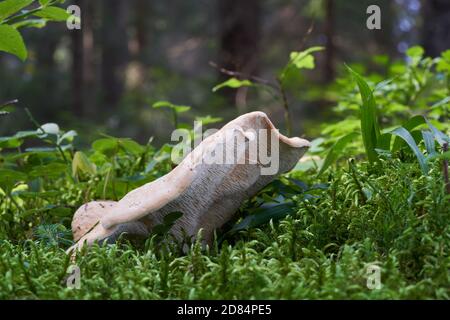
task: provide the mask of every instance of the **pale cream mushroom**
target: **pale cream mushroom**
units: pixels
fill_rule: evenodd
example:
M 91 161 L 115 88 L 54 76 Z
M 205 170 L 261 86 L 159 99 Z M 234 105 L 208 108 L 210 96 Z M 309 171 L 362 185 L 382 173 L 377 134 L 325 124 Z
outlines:
M 145 237 L 150 233 L 153 227 L 162 223 L 165 216 L 172 212 L 183 212 L 169 232 L 177 239 L 182 240 L 183 235 L 195 237 L 201 228 L 204 243 L 211 243 L 214 230 L 220 227 L 230 219 L 245 200 L 253 196 L 280 174 L 290 171 L 303 155 L 310 144 L 307 140 L 296 137 L 289 138 L 279 133 L 264 112 L 253 112 L 241 116 L 230 122 L 221 129 L 203 140 L 181 163 L 165 176 L 131 191 L 118 202 L 108 201 L 94 201 L 80 207 L 74 215 L 72 228 L 76 245 L 69 249 L 79 248 L 84 244 L 91 244 L 96 241 L 112 243 L 123 233 Z M 279 145 L 279 161 L 275 173 L 264 175 L 262 169 L 267 166 L 261 164 L 258 157 L 255 162 L 250 155 L 251 143 L 254 139 L 258 139 L 258 147 L 267 149 L 262 151 L 271 156 L 272 146 Z M 232 140 L 242 142 L 232 144 L 236 160 L 232 163 L 221 164 L 213 162 L 208 158 L 223 151 L 225 144 L 229 143 L 230 136 Z M 275 144 L 269 139 L 264 140 L 256 134 L 261 130 L 267 130 L 275 139 Z

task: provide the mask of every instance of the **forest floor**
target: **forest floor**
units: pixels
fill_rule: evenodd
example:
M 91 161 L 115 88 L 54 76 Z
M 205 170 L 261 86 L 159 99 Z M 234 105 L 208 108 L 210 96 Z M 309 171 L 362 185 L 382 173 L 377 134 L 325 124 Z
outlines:
M 295 210 L 284 218 L 258 227 L 239 231 L 203 251 L 199 242 L 192 244 L 190 251 L 184 254 L 177 246 L 169 249 L 160 246 L 154 237 L 141 246 L 133 246 L 126 242 L 105 246 L 95 246 L 78 254 L 75 263 L 80 269 L 80 285 L 79 289 L 66 287 L 67 269 L 72 262 L 64 250 L 70 243 L 52 245 L 42 239 L 22 241 L 2 240 L 0 244 L 0 299 L 261 299 L 450 299 L 449 273 L 450 259 L 450 218 L 449 197 L 445 192 L 440 163 L 436 162 L 428 176 L 423 176 L 416 164 L 405 164 L 395 159 L 383 163 L 385 175 L 370 175 L 364 162 L 348 168 L 337 169 L 328 175 L 325 187 L 311 191 L 309 197 L 295 197 Z M 309 184 L 325 182 L 293 170 L 288 176 Z

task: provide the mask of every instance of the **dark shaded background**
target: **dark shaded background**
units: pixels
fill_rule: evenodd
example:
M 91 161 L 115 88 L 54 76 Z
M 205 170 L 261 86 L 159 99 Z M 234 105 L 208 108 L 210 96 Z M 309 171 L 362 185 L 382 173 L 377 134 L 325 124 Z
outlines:
M 326 47 L 326 51 L 319 53 L 315 70 L 303 72 L 290 81 L 289 99 L 294 117 L 294 133 L 311 135 L 323 119 L 329 118 L 334 101 L 325 94 L 327 86 L 343 71 L 343 63 L 360 63 L 377 72 L 377 66 L 373 59 L 402 59 L 404 51 L 411 45 L 421 44 L 432 57 L 450 47 L 450 0 L 438 0 L 353 1 L 345 0 L 170 0 L 78 0 L 65 2 L 80 5 L 82 12 L 82 31 L 69 31 L 64 24 L 52 23 L 44 29 L 28 29 L 24 34 L 30 57 L 24 64 L 8 54 L 0 54 L 0 101 L 19 99 L 18 109 L 0 129 L 0 135 L 33 127 L 22 108 L 28 107 L 39 122 L 57 122 L 65 129 L 76 129 L 85 142 L 102 132 L 117 136 L 129 136 L 145 143 L 150 136 L 155 136 L 157 143 L 165 142 L 173 128 L 162 111 L 151 108 L 152 103 L 159 100 L 168 100 L 174 103 L 192 106 L 192 111 L 182 116 L 185 122 L 191 122 L 195 116 L 208 114 L 228 120 L 239 114 L 258 109 L 265 111 L 282 127 L 283 110 L 277 101 L 258 90 L 245 88 L 214 93 L 210 89 L 227 77 L 210 64 L 215 64 L 224 68 L 269 79 L 273 78 L 288 60 L 291 51 L 319 45 Z M 366 26 L 366 8 L 372 4 L 380 5 L 382 14 L 382 30 L 368 30 Z

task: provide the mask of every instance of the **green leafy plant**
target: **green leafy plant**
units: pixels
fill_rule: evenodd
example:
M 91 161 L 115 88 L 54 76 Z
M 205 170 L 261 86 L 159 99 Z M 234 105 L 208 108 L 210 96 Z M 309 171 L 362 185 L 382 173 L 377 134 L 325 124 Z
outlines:
M 429 167 L 428 162 L 435 158 L 436 153 L 443 152 L 443 145 L 449 141 L 449 137 L 433 125 L 432 121 L 441 127 L 445 125 L 431 118 L 446 118 L 447 114 L 443 112 L 435 112 L 438 107 L 448 105 L 447 97 L 433 104 L 422 112 L 428 116 L 420 115 L 412 115 L 408 120 L 404 121 L 402 126 L 380 130 L 379 118 L 389 118 L 398 114 L 399 109 L 390 110 L 382 104 L 393 104 L 382 97 L 386 95 L 393 96 L 400 94 L 396 91 L 400 89 L 403 95 L 405 79 L 398 77 L 379 82 L 373 90 L 364 78 L 351 68 L 346 66 L 357 85 L 361 102 L 352 98 L 352 102 L 359 106 L 359 110 L 353 110 L 359 114 L 359 128 L 366 156 L 371 164 L 379 163 L 381 156 L 390 156 L 397 155 L 405 159 L 404 155 L 407 149 L 415 156 L 423 173 L 428 175 Z M 329 149 L 325 160 L 319 172 L 321 174 L 346 151 L 347 146 L 357 143 L 357 132 L 355 126 L 349 126 L 350 121 L 358 122 L 357 120 L 346 119 L 331 128 L 327 132 L 339 132 L 334 143 Z M 415 81 L 419 74 L 426 74 L 431 73 L 431 66 L 429 60 L 423 57 L 423 50 L 419 47 L 414 47 L 407 51 L 410 59 L 409 69 L 413 70 L 408 76 L 407 82 Z M 417 128 L 428 126 L 428 130 L 417 130 Z M 435 148 L 436 141 L 440 147 L 440 151 Z M 383 96 L 377 95 L 378 91 L 383 91 Z M 426 77 L 420 81 L 431 81 Z M 420 69 L 420 65 L 424 65 L 425 70 Z M 421 150 L 421 141 L 425 150 Z M 340 105 L 340 113 L 344 110 Z M 392 144 L 391 136 L 395 137 Z M 420 95 L 419 91 L 413 95 Z M 408 100 L 413 99 L 408 96 Z
M 76 131 L 63 129 L 55 123 L 40 124 L 29 114 L 34 129 L 19 132 L 0 138 L 0 299 L 11 299 L 318 299 L 449 299 L 448 261 L 450 225 L 448 167 L 448 157 L 449 55 L 445 52 L 437 59 L 424 58 L 422 49 L 408 49 L 408 62 L 393 62 L 386 76 L 371 74 L 354 65 L 326 93 L 338 97 L 334 111 L 341 121 L 324 124 L 321 137 L 313 140 L 310 150 L 289 174 L 282 175 L 244 203 L 232 221 L 219 230 L 211 246 L 203 246 L 200 238 L 186 240 L 181 247 L 171 243 L 167 233 L 182 213 L 172 212 L 156 227 L 144 246 L 132 246 L 125 241 L 112 245 L 96 245 L 79 253 L 74 262 L 82 269 L 81 289 L 68 291 L 63 280 L 72 258 L 63 251 L 74 243 L 69 232 L 73 214 L 81 204 L 96 199 L 117 200 L 134 188 L 161 177 L 174 168 L 169 158 L 174 147 L 170 142 L 156 148 L 150 138 L 145 146 L 131 139 L 102 134 L 87 147 L 79 150 Z M 290 65 L 283 78 L 283 89 L 293 89 L 289 73 L 315 67 L 311 51 L 292 53 Z M 265 80 L 245 79 L 235 74 L 224 87 L 248 85 L 272 91 L 281 102 L 283 94 L 277 82 L 263 85 Z M 366 290 L 367 266 L 375 261 L 383 271 L 383 287 L 378 290 Z M 168 109 L 175 127 L 186 127 L 178 121 L 180 112 L 187 116 L 185 107 L 159 101 L 156 107 Z M 16 102 L 8 102 L 0 107 L 6 117 Z M 208 124 L 222 120 L 208 116 L 195 118 Z M 41 1 L 42 6 L 51 2 Z
M 231 70 L 227 70 L 216 65 L 211 64 L 223 73 L 231 77 L 231 78 L 215 86 L 212 90 L 214 92 L 224 88 L 230 88 L 235 89 L 243 87 L 251 87 L 260 88 L 270 94 L 275 99 L 282 104 L 284 110 L 286 130 L 288 136 L 292 135 L 292 121 L 290 112 L 286 86 L 287 82 L 288 74 L 292 72 L 298 72 L 304 69 L 314 69 L 315 65 L 313 53 L 324 50 L 324 47 L 312 47 L 302 51 L 294 51 L 290 53 L 290 57 L 288 62 L 279 73 L 274 80 L 269 80 L 254 76 L 245 74 Z
M 173 124 L 175 128 L 179 128 L 179 123 L 178 119 L 180 113 L 184 113 L 190 110 L 191 108 L 190 106 L 176 105 L 167 101 L 158 101 L 153 104 L 152 107 L 156 109 L 163 108 L 170 110 L 172 118 L 172 124 Z
M 48 21 L 66 21 L 71 16 L 64 10 L 56 5 L 66 2 L 59 0 L 42 0 L 38 1 L 34 0 L 4 0 L 0 2 L 0 50 L 12 54 L 25 61 L 28 55 L 27 49 L 19 30 L 21 28 L 41 28 L 45 26 Z

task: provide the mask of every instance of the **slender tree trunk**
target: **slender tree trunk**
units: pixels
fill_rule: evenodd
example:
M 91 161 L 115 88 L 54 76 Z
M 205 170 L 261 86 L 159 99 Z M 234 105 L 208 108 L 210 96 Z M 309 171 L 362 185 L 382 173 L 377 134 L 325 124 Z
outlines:
M 72 35 L 72 96 L 73 94 L 72 104 L 73 113 L 80 118 L 87 116 L 95 115 L 96 91 L 95 64 L 94 29 L 93 23 L 95 15 L 98 11 L 95 2 L 86 0 L 78 0 L 75 2 L 82 10 L 82 26 L 81 30 L 71 30 Z
M 427 54 L 433 57 L 438 56 L 441 52 L 450 48 L 450 0 L 427 0 L 422 2 L 423 30 L 423 45 Z
M 219 26 L 219 41 L 220 45 L 219 60 L 219 65 L 226 69 L 240 72 L 246 74 L 257 74 L 258 70 L 259 56 L 260 20 L 260 0 L 219 0 L 218 4 Z M 224 93 L 227 98 L 233 99 L 233 91 L 229 91 L 225 90 Z M 220 73 L 220 79 L 228 78 Z
M 335 5 L 334 0 L 325 0 L 325 22 L 324 31 L 326 38 L 326 43 L 324 71 L 324 80 L 328 83 L 334 80 L 335 72 L 335 48 L 334 39 L 335 17 Z
M 128 12 L 129 2 L 122 0 L 103 0 L 103 15 L 102 38 L 103 42 L 102 61 L 102 85 L 103 107 L 111 113 L 116 109 L 121 98 L 124 90 L 125 68 L 129 58 L 128 46 L 127 29 Z
M 139 55 L 145 54 L 145 50 L 148 44 L 148 37 L 150 25 L 150 21 L 151 21 L 149 17 L 150 13 L 150 1 L 146 0 L 136 0 L 135 7 L 135 18 L 136 36 L 138 47 L 138 51 Z
M 46 34 L 42 33 L 37 36 L 37 45 L 35 46 L 36 62 L 36 70 L 35 75 L 38 87 L 40 88 L 35 98 L 40 103 L 45 103 L 46 105 L 42 114 L 45 116 L 54 116 L 54 110 L 59 108 L 58 103 L 57 95 L 48 95 L 49 90 L 58 90 L 58 71 L 56 67 L 54 56 L 61 39 L 60 34 L 62 29 L 58 26 L 51 30 L 47 30 Z
M 83 113 L 83 48 L 82 41 L 83 36 L 81 30 L 71 30 L 72 46 L 72 70 L 71 74 L 72 78 L 72 111 L 74 115 L 78 117 L 82 117 Z M 77 4 L 81 2 L 82 1 L 77 1 Z

